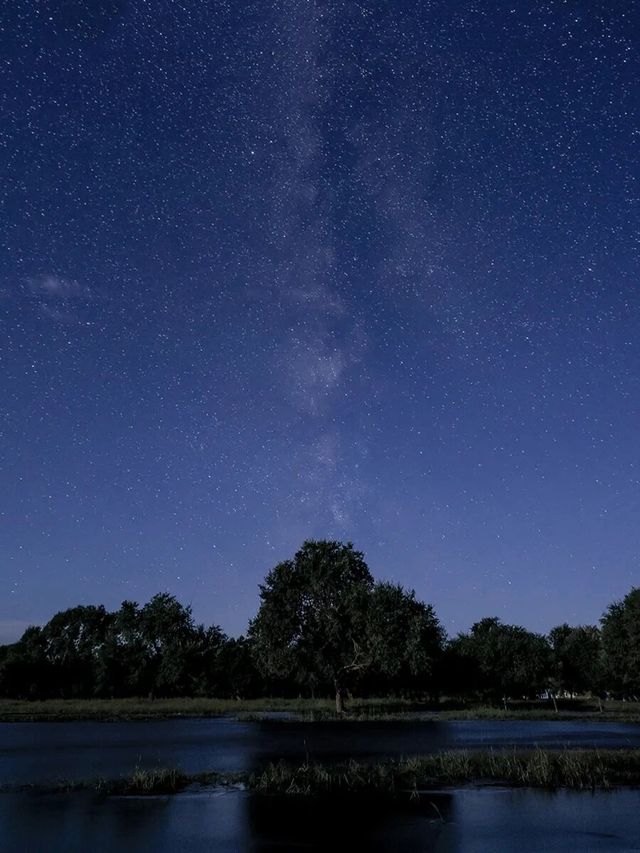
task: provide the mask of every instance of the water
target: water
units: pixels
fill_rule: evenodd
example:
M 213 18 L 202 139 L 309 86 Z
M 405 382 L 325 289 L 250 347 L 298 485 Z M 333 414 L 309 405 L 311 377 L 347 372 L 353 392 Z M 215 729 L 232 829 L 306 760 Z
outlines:
M 435 793 L 422 805 L 360 802 L 342 803 L 257 797 L 246 793 L 230 792 L 151 798 L 102 798 L 86 794 L 54 795 L 0 794 L 1 850 L 5 853 L 37 852 L 58 853 L 138 853 L 143 850 L 158 853 L 274 853 L 278 851 L 366 851 L 370 853 L 536 853 L 590 853 L 594 851 L 640 851 L 640 793 L 628 790 L 596 794 L 489 789 Z
M 169 853 L 206 853 L 297 851 L 335 851 L 467 853 L 597 851 L 640 851 L 640 792 L 631 789 L 608 793 L 547 792 L 491 788 L 431 792 L 419 803 L 363 800 L 333 801 L 261 797 L 241 791 L 190 791 L 171 797 L 104 797 L 91 792 L 52 794 L 17 791 L 0 792 L 0 853 L 79 853 L 109 851 Z M 640 727 L 630 724 L 522 721 L 485 721 L 357 724 L 334 725 L 263 722 L 244 723 L 223 719 L 98 723 L 37 723 L 0 725 L 0 785 L 42 783 L 58 779 L 114 778 L 129 772 L 136 766 L 176 766 L 187 772 L 254 769 L 280 757 L 295 760 L 408 755 L 452 748 L 500 748 L 533 746 L 568 747 L 640 747 Z
M 101 777 L 111 779 L 130 773 L 136 765 L 144 767 L 171 766 L 190 774 L 209 770 L 246 772 L 282 758 L 293 761 L 306 759 L 335 760 L 351 757 L 361 758 L 405 756 L 455 748 L 506 748 L 514 746 L 627 748 L 640 746 L 640 726 L 632 724 L 594 723 L 575 721 L 489 721 L 347 724 L 308 724 L 289 722 L 239 722 L 229 718 L 115 722 L 15 723 L 0 724 L 0 785 L 49 782 L 61 779 L 77 780 Z

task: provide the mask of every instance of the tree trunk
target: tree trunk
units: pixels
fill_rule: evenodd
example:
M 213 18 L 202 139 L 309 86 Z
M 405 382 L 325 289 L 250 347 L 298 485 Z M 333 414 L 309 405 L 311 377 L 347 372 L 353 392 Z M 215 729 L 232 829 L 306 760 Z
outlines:
M 344 711 L 344 696 L 342 688 L 336 684 L 335 688 L 336 690 L 335 698 L 336 706 L 336 715 L 342 715 Z
M 556 697 L 555 693 L 551 693 L 551 695 L 556 715 L 558 712 L 558 708 L 557 704 Z

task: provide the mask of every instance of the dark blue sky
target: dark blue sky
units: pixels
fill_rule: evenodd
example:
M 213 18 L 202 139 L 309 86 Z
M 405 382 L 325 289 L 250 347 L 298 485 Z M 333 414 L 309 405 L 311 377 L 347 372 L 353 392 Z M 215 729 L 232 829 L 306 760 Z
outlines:
M 640 22 L 632 1 L 388 2 L 93 0 L 14 1 L 2 10 L 0 104 L 0 639 L 13 639 L 24 627 L 74 603 L 141 601 L 164 589 L 193 605 L 196 618 L 239 634 L 257 609 L 259 580 L 308 537 L 349 539 L 364 552 L 375 576 L 397 580 L 431 603 L 451 633 L 489 614 L 544 632 L 560 621 L 591 622 L 640 579 L 639 86 Z

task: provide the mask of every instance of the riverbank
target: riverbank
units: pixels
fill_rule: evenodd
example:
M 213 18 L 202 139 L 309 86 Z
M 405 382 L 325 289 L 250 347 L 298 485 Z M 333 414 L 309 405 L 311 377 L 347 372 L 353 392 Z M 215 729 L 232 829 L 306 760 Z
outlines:
M 16 700 L 0 700 L 0 722 L 45 722 L 87 720 L 99 721 L 198 718 L 229 716 L 245 720 L 263 719 L 271 714 L 280 714 L 296 722 L 329 722 L 344 723 L 373 721 L 410 722 L 422 720 L 574 720 L 640 723 L 640 703 L 611 701 L 573 700 L 559 703 L 557 712 L 550 702 L 509 703 L 508 708 L 487 706 L 457 706 L 451 699 L 438 703 L 401 699 L 374 698 L 350 700 L 345 715 L 337 716 L 331 699 L 295 699 L 267 698 L 244 700 L 205 698 L 180 698 L 168 699 L 128 698 L 124 699 L 81 699 L 36 701 Z
M 137 769 L 129 776 L 115 780 L 100 779 L 58 783 L 45 786 L 21 786 L 20 790 L 44 792 L 65 792 L 92 790 L 108 795 L 166 795 L 178 793 L 188 788 L 236 788 L 264 795 L 309 797 L 349 796 L 391 797 L 403 799 L 420 797 L 421 793 L 449 786 L 503 786 L 547 789 L 600 790 L 640 786 L 640 750 L 551 750 L 535 748 L 530 750 L 479 751 L 455 750 L 404 759 L 371 762 L 353 761 L 337 763 L 309 762 L 298 764 L 284 762 L 272 763 L 259 773 L 225 773 L 214 771 L 186 774 L 175 768 Z M 4 787 L 5 792 L 16 787 Z

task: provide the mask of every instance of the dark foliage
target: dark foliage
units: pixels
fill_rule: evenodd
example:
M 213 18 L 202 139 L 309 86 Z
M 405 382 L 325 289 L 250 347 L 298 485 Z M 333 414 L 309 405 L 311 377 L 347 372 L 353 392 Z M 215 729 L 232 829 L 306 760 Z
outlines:
M 340 709 L 343 691 L 351 690 L 366 695 L 438 695 L 493 702 L 537 697 L 547 692 L 553 696 L 588 693 L 626 698 L 640 697 L 640 589 L 633 588 L 623 600 L 610 605 L 601 620 L 601 627 L 559 625 L 546 637 L 487 617 L 448 643 L 432 607 L 418 600 L 413 592 L 387 582 L 375 583 L 361 553 L 348 544 L 330 541 L 306 541 L 293 558 L 272 568 L 260 589 L 260 609 L 245 638 L 228 638 L 218 627 L 195 624 L 191 609 L 164 592 L 142 606 L 127 600 L 113 613 L 100 606 L 77 606 L 56 614 L 44 627 L 29 627 L 17 643 L 0 647 L 0 696 L 26 699 L 148 696 L 246 698 L 265 696 L 327 695 L 335 692 Z
M 0 659 L 0 693 L 6 697 L 27 698 L 71 698 L 143 696 L 195 696 L 199 695 L 236 696 L 255 689 L 259 679 L 243 639 L 229 640 L 216 625 L 209 628 L 194 623 L 190 607 L 184 607 L 173 596 L 163 593 L 155 596 L 143 607 L 126 600 L 117 612 L 109 613 L 102 607 L 79 606 L 57 614 L 43 628 L 29 627 L 19 642 L 5 648 Z

